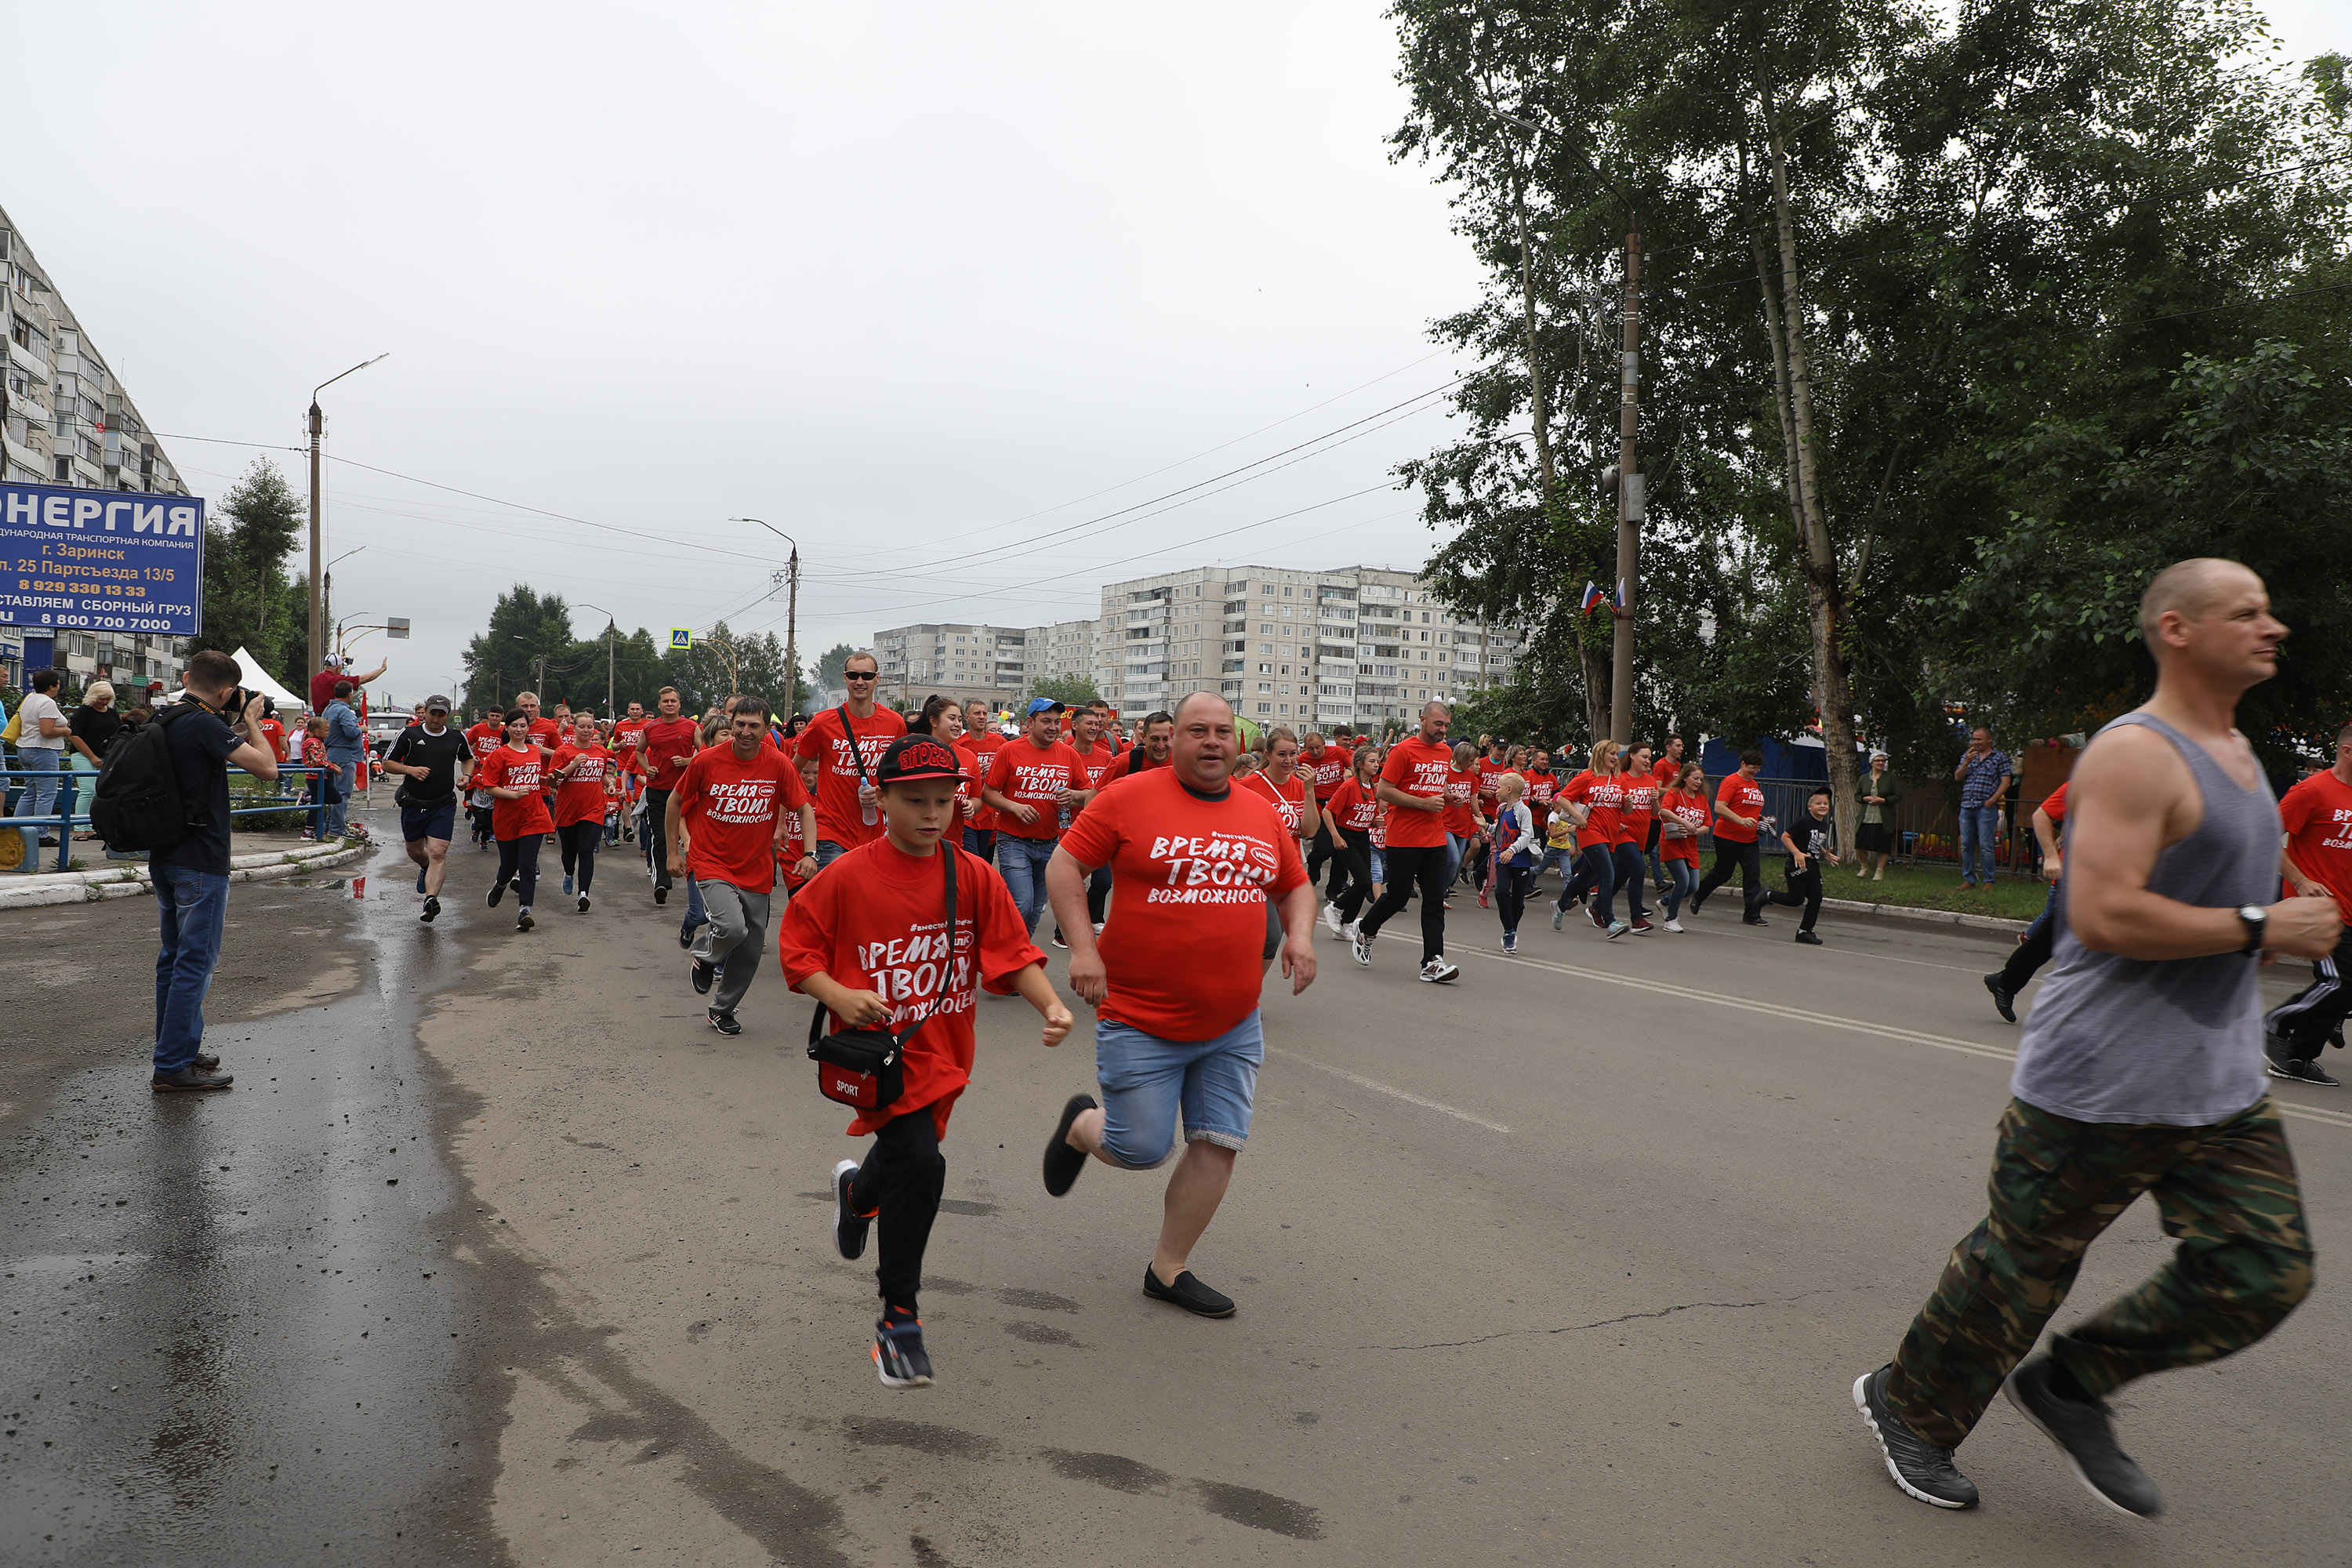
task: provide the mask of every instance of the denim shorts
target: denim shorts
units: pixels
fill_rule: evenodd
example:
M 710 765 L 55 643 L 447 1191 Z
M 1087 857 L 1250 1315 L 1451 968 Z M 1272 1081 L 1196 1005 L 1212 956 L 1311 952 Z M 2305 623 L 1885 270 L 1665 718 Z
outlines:
M 1174 1146 L 1177 1118 L 1181 1110 L 1187 1142 L 1206 1141 L 1234 1151 L 1244 1147 L 1248 1134 L 1255 1086 L 1264 1054 L 1261 1016 L 1256 1010 L 1222 1036 L 1202 1042 L 1168 1042 L 1114 1020 L 1097 1020 L 1096 1048 L 1104 1113 L 1103 1149 L 1121 1164 L 1147 1170 L 1164 1162 Z

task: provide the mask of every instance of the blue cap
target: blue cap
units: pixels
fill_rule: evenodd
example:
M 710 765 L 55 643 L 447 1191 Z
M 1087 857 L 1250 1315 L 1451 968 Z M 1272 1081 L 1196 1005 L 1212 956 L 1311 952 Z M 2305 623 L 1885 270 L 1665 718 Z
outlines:
M 1040 713 L 1063 710 L 1065 705 L 1057 700 L 1040 697 L 1032 700 L 1026 710 L 1027 715 L 1033 717 Z

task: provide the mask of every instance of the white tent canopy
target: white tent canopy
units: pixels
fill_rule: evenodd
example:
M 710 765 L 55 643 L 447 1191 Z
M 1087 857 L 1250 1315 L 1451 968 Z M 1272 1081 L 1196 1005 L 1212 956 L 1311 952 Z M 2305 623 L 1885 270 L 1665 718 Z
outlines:
M 308 700 L 287 690 L 273 679 L 247 647 L 239 646 L 233 655 L 244 673 L 242 684 L 248 689 L 268 696 L 278 709 L 299 713 L 306 709 Z

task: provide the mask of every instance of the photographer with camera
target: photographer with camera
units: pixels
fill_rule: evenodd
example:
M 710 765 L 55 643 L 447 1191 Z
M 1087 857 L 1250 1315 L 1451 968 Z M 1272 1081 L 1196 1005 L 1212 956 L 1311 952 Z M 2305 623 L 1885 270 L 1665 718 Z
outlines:
M 401 809 L 403 837 L 408 856 L 420 868 L 415 889 L 425 898 L 420 920 L 429 924 L 440 911 L 439 894 L 446 873 L 446 856 L 454 827 L 459 789 L 471 775 L 473 756 L 467 736 L 449 726 L 450 703 L 437 693 L 422 704 L 420 722 L 404 729 L 394 742 L 382 765 L 384 771 L 404 778 L 394 798 Z
M 110 752 L 110 771 L 137 768 L 144 747 L 162 746 L 178 797 L 183 836 L 150 849 L 149 868 L 160 914 L 156 1030 L 152 1086 L 157 1092 L 226 1089 L 234 1078 L 217 1071 L 218 1057 L 202 1051 L 203 1006 L 220 952 L 229 887 L 231 821 L 227 768 L 234 765 L 263 780 L 276 779 L 278 761 L 258 726 L 264 698 L 239 687 L 243 671 L 236 659 L 215 649 L 194 654 L 182 679 L 185 699 L 159 710 L 136 751 L 128 741 Z M 102 775 L 99 794 L 109 796 L 114 782 Z

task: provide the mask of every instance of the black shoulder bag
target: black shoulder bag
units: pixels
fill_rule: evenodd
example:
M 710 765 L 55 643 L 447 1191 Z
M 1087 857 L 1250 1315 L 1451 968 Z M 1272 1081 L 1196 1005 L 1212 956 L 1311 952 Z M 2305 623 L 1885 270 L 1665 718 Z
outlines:
M 938 1010 L 950 993 L 956 951 L 956 849 L 942 839 L 940 845 L 945 882 L 947 955 L 939 994 L 932 1005 L 897 1034 L 884 1028 L 854 1028 L 830 1034 L 824 1032 L 829 1011 L 822 1003 L 816 1006 L 809 1030 L 808 1057 L 819 1066 L 819 1091 L 830 1100 L 861 1110 L 880 1110 L 896 1102 L 904 1092 L 903 1046 Z

